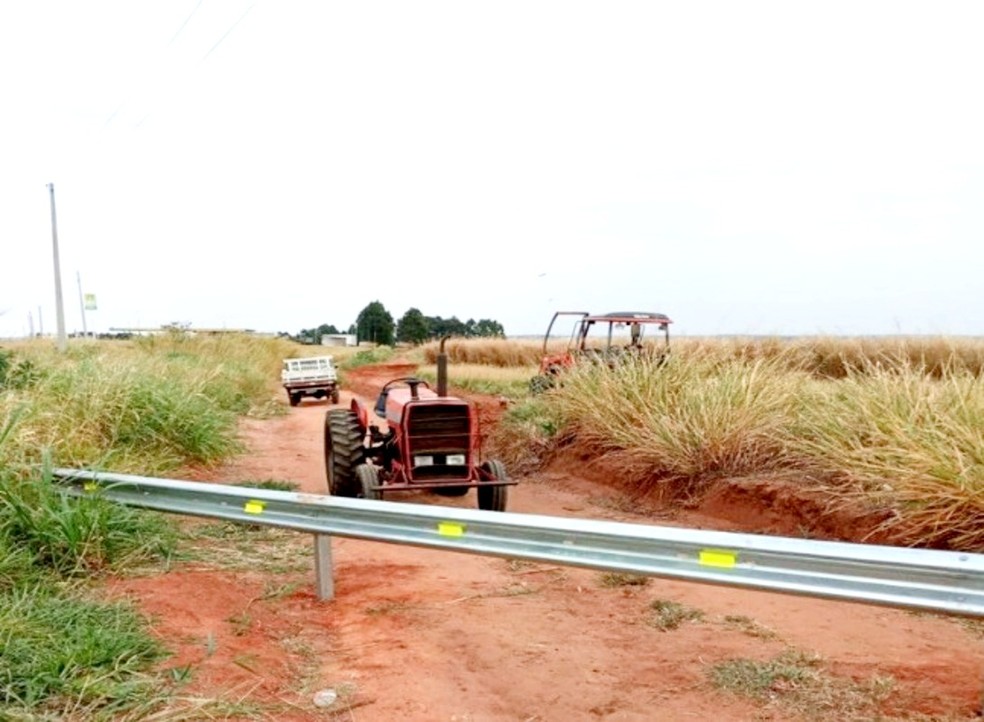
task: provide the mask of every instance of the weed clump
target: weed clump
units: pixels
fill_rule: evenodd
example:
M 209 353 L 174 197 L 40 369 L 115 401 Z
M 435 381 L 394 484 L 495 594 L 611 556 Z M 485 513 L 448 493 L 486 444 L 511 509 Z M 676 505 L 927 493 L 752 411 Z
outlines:
M 674 601 L 662 599 L 656 599 L 650 603 L 650 609 L 652 613 L 648 621 L 650 625 L 661 631 L 668 631 L 678 629 L 683 623 L 702 620 L 704 616 L 703 611 Z

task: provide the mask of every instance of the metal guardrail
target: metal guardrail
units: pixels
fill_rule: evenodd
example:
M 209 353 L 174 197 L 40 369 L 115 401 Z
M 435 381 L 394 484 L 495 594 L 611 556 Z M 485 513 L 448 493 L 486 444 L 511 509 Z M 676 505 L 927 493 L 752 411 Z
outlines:
M 846 543 L 502 512 L 337 497 L 58 468 L 53 476 L 75 495 L 97 493 L 110 501 L 168 512 L 285 528 L 315 534 L 315 559 L 319 597 L 332 597 L 329 536 L 338 536 L 638 574 L 969 616 L 984 616 L 984 554 Z

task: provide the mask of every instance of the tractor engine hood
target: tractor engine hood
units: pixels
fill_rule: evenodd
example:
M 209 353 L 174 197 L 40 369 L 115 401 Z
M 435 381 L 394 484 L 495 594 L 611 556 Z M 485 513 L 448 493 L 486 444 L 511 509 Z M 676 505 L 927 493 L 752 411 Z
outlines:
M 400 425 L 403 419 L 405 407 L 410 403 L 416 403 L 425 399 L 428 404 L 433 404 L 441 399 L 437 393 L 426 387 L 418 387 L 416 399 L 412 394 L 410 389 L 401 387 L 389 390 L 386 396 L 385 405 L 385 419 L 388 424 L 395 425 Z M 461 403 L 456 399 L 444 399 L 452 403 Z

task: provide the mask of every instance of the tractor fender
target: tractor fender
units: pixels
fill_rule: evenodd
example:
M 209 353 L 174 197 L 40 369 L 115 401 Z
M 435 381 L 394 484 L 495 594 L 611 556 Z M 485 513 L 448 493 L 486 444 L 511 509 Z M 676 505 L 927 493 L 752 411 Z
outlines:
M 351 402 L 351 410 L 356 416 L 360 430 L 364 434 L 369 425 L 368 416 L 368 411 L 365 405 L 360 400 L 353 398 Z

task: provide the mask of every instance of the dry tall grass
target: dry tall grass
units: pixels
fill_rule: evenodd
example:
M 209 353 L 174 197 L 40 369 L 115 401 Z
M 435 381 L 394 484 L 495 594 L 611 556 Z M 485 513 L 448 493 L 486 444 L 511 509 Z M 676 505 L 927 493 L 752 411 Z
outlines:
M 573 370 L 550 396 L 564 422 L 564 433 L 575 437 L 579 452 L 592 457 L 607 456 L 624 470 L 625 480 L 633 480 L 644 492 L 675 496 L 693 496 L 708 479 L 777 469 L 789 464 L 780 431 L 795 420 L 800 389 L 807 380 L 806 374 L 789 372 L 778 359 L 724 362 L 707 356 L 661 366 L 646 359 L 629 360 L 613 369 L 584 366 Z
M 720 360 L 778 360 L 791 370 L 805 371 L 819 378 L 845 378 L 849 375 L 875 368 L 921 369 L 924 374 L 937 378 L 954 371 L 966 371 L 976 376 L 984 375 L 984 338 L 974 338 L 885 336 L 881 337 L 706 337 L 681 337 L 672 342 L 672 355 L 684 358 L 714 358 Z M 445 348 L 450 362 L 506 367 L 515 366 L 538 366 L 542 353 L 542 342 L 537 340 L 477 339 L 448 339 Z M 439 342 L 431 342 L 420 347 L 426 363 L 436 363 Z M 564 341 L 555 341 L 550 350 L 559 350 L 566 346 Z
M 475 364 L 499 367 L 538 366 L 542 350 L 542 342 L 484 338 L 472 339 L 451 338 L 445 344 L 445 352 L 450 363 Z M 421 346 L 420 350 L 426 363 L 435 364 L 441 347 L 439 342 L 431 342 Z
M 758 338 L 725 337 L 715 338 L 682 338 L 674 341 L 673 354 L 687 358 L 694 356 L 711 356 L 722 359 L 752 360 L 757 359 L 781 359 L 789 369 L 805 371 L 819 378 L 841 378 L 875 369 L 901 368 L 910 371 L 918 371 L 937 379 L 951 372 L 966 371 L 976 376 L 984 375 L 984 338 L 916 337 L 886 337 L 826 337 Z
M 867 368 L 834 383 L 814 384 L 804 398 L 796 424 L 790 427 L 785 444 L 790 453 L 800 457 L 803 465 L 831 483 L 841 505 L 889 506 L 896 513 L 875 532 L 905 542 L 916 539 L 921 545 L 984 549 L 984 379 L 966 370 L 946 373 L 940 378 L 928 378 L 923 368 L 903 368 Z
M 541 450 L 550 442 L 576 448 L 584 458 L 608 457 L 622 470 L 622 481 L 642 491 L 671 495 L 697 495 L 708 480 L 769 472 L 797 472 L 804 481 L 827 492 L 833 505 L 888 512 L 891 520 L 874 532 L 897 543 L 984 551 L 984 378 L 979 371 L 980 342 L 893 342 L 870 343 L 845 341 L 812 347 L 804 343 L 698 342 L 679 344 L 665 366 L 640 360 L 609 368 L 583 365 L 564 377 L 562 385 L 531 404 L 511 411 L 502 428 L 502 448 L 521 449 L 508 436 L 520 432 L 537 438 L 528 447 Z
M 626 481 L 654 493 L 695 495 L 709 479 L 792 469 L 824 484 L 834 504 L 893 509 L 891 528 L 876 530 L 900 543 L 984 550 L 984 339 L 935 337 L 803 338 L 675 338 L 670 363 L 660 367 L 641 360 L 610 370 L 584 367 L 570 374 L 561 388 L 534 403 L 514 408 L 497 442 L 506 448 L 542 451 L 560 438 L 573 444 L 584 457 L 609 457 L 623 470 Z M 479 339 L 451 340 L 445 345 L 450 361 L 467 369 L 479 365 L 530 369 L 539 362 L 541 342 Z M 422 347 L 426 360 L 435 362 L 438 343 Z

